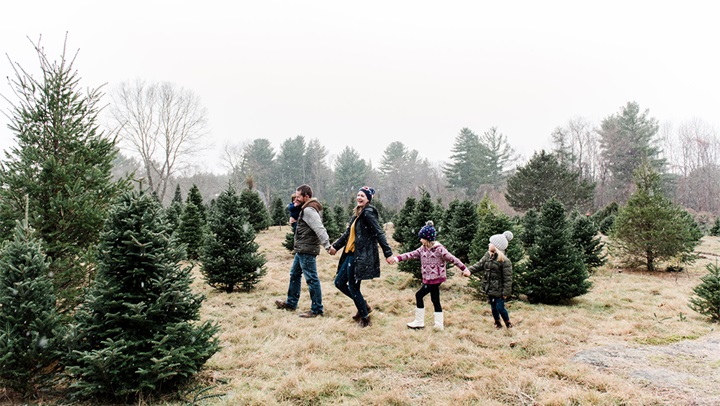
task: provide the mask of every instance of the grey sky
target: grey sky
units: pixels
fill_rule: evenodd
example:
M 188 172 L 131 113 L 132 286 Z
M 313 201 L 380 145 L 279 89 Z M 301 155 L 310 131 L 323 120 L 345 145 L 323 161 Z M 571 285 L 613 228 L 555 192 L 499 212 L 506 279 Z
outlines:
M 454 139 L 463 126 L 480 134 L 494 125 L 524 157 L 548 145 L 551 131 L 576 116 L 586 117 L 595 124 L 633 99 L 662 123 L 700 118 L 717 127 L 720 122 L 720 72 L 718 8 L 713 1 L 515 1 L 509 2 L 459 1 L 434 2 L 422 1 L 264 1 L 29 1 L 3 3 L 0 21 L 0 52 L 33 71 L 37 66 L 28 36 L 35 41 L 41 33 L 49 57 L 57 58 L 67 30 L 69 51 L 81 50 L 76 64 L 85 86 L 95 87 L 107 82 L 106 92 L 124 80 L 169 81 L 198 93 L 209 112 L 211 133 L 207 140 L 215 145 L 198 164 L 205 169 L 218 171 L 222 145 L 267 137 L 277 150 L 283 140 L 298 135 L 318 139 L 335 156 L 348 144 L 376 166 L 387 144 L 398 140 L 432 161 L 448 160 Z M 0 149 L 13 144 L 5 116 L 0 116 Z M 12 74 L 6 58 L 0 64 L 2 78 Z M 9 87 L 4 79 L 0 91 L 7 96 Z

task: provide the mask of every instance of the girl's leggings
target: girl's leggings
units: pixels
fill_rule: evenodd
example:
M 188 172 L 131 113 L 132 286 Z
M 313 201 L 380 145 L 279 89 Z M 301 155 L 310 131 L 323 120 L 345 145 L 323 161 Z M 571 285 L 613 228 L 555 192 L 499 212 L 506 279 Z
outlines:
M 442 308 L 440 302 L 440 296 L 439 288 L 440 284 L 433 284 L 431 285 L 423 284 L 419 290 L 415 293 L 416 300 L 416 304 L 417 308 L 424 308 L 424 298 L 429 292 L 434 308 L 434 312 L 442 312 Z

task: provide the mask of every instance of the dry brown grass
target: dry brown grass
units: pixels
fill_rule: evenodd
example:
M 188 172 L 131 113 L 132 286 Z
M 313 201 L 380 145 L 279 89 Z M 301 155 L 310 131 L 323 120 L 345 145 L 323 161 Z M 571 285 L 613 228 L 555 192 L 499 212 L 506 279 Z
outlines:
M 280 245 L 288 228 L 273 228 L 256 237 L 267 262 L 268 273 L 253 292 L 227 294 L 210 289 L 198 277 L 194 285 L 207 296 L 202 315 L 222 324 L 222 350 L 209 360 L 205 377 L 225 383 L 216 388 L 227 396 L 211 403 L 221 405 L 316 405 L 321 404 L 408 405 L 420 404 L 503 405 L 646 405 L 690 402 L 685 394 L 630 379 L 621 370 L 613 372 L 572 360 L 579 351 L 608 345 L 641 346 L 666 344 L 710 335 L 715 326 L 688 308 L 687 301 L 712 255 L 680 274 L 627 272 L 609 266 L 592 276 L 593 289 L 567 306 L 532 305 L 518 300 L 507 305 L 516 328 L 496 331 L 487 305 L 473 297 L 465 279 L 457 276 L 442 285 L 441 293 L 446 325 L 444 332 L 431 329 L 432 311 L 427 312 L 426 330 L 413 331 L 404 326 L 414 316 L 414 290 L 409 276 L 384 263 L 381 278 L 363 283 L 363 292 L 373 308 L 371 328 L 361 329 L 350 318 L 355 312 L 352 302 L 337 291 L 332 284 L 338 258 L 322 253 L 318 258 L 326 317 L 302 320 L 295 313 L 276 309 L 273 300 L 285 298 L 292 255 Z M 718 238 L 706 237 L 698 251 L 720 254 Z M 309 297 L 304 281 L 299 309 L 309 310 Z M 718 364 L 709 368 L 717 374 Z

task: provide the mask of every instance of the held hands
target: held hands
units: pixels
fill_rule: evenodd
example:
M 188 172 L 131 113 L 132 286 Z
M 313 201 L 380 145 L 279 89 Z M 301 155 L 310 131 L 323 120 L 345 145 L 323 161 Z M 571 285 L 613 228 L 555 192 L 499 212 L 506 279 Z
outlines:
M 392 265 L 397 263 L 397 259 L 393 256 L 391 256 L 386 258 L 386 262 L 391 265 Z
M 462 274 L 463 276 L 468 277 L 469 277 L 471 273 L 470 272 L 468 269 L 465 269 Z
M 335 255 L 337 251 L 334 247 L 331 246 L 328 250 L 328 253 L 331 255 Z

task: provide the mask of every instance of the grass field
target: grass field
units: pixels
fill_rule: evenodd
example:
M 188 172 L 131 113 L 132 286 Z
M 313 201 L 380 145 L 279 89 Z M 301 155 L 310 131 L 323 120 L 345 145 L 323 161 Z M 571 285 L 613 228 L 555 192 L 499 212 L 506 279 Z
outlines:
M 698 284 L 708 262 L 717 260 L 709 254 L 682 273 L 652 273 L 624 271 L 609 265 L 592 275 L 593 290 L 566 306 L 533 305 L 522 301 L 511 301 L 507 306 L 516 328 L 509 330 L 495 330 L 487 304 L 474 297 L 465 277 L 455 276 L 441 286 L 441 299 L 445 314 L 445 331 L 432 330 L 432 311 L 428 310 L 425 330 L 410 330 L 405 326 L 414 316 L 414 287 L 410 276 L 382 262 L 382 278 L 363 282 L 363 292 L 373 308 L 371 327 L 362 329 L 350 317 L 356 312 L 351 300 L 339 293 L 332 284 L 339 256 L 332 257 L 322 252 L 317 261 L 323 289 L 324 318 L 300 319 L 296 313 L 276 309 L 273 301 L 285 298 L 292 255 L 280 245 L 289 227 L 275 227 L 258 235 L 257 240 L 267 260 L 268 273 L 253 292 L 225 294 L 203 284 L 199 274 L 194 285 L 207 296 L 202 316 L 220 322 L 222 350 L 210 359 L 202 375 L 207 385 L 217 385 L 212 392 L 225 394 L 206 403 L 221 405 L 361 405 L 630 405 L 695 404 L 687 391 L 673 391 L 629 378 L 620 371 L 613 372 L 572 360 L 579 351 L 610 345 L 622 345 L 631 348 L 667 344 L 713 336 L 716 326 L 687 307 L 692 288 Z M 716 237 L 705 237 L 698 251 L 720 254 L 720 243 Z M 311 302 L 304 281 L 298 310 L 308 310 Z M 709 366 L 716 375 L 720 365 Z M 432 309 L 428 296 L 425 307 Z

